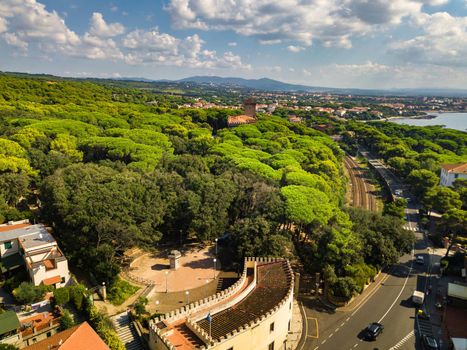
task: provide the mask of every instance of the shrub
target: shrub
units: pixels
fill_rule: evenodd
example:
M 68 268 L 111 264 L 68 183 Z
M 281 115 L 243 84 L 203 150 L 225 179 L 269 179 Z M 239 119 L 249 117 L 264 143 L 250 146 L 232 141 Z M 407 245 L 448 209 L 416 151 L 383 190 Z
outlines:
M 127 299 L 136 292 L 139 288 L 130 284 L 124 280 L 118 279 L 109 290 L 107 295 L 108 299 L 112 304 L 116 305 L 120 305 Z
M 64 288 L 60 288 L 55 290 L 54 293 L 54 299 L 56 304 L 59 305 L 63 305 L 69 302 L 70 298 L 70 296 L 69 289 L 65 287 Z
M 23 282 L 12 292 L 17 301 L 22 304 L 28 304 L 36 302 L 41 300 L 48 289 L 44 286 L 35 286 L 31 283 L 27 282 Z
M 74 326 L 75 324 L 73 317 L 69 311 L 67 310 L 65 310 L 63 315 L 60 320 L 60 330 L 65 330 L 70 328 Z

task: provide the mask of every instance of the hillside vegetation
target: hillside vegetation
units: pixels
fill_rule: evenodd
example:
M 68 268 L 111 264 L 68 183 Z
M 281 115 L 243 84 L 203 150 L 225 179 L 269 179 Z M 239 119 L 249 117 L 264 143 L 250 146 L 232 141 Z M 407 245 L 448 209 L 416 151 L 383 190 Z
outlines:
M 7 221 L 33 214 L 28 211 L 38 205 L 37 218 L 53 226 L 58 240 L 73 265 L 92 273 L 96 281 L 113 284 L 119 272 L 124 251 L 134 246 L 155 249 L 162 243 L 178 242 L 179 237 L 207 242 L 223 235 L 228 241 L 221 258 L 239 261 L 245 256 L 292 256 L 298 253 L 308 271 L 323 271 L 333 294 L 347 298 L 359 291 L 382 265 L 396 261 L 399 255 L 411 247 L 413 237 L 403 229 L 399 219 L 342 208 L 346 182 L 341 167 L 343 152 L 328 136 L 304 125 L 292 124 L 280 116 L 260 116 L 257 124 L 225 129 L 227 116 L 239 111 L 177 109 L 178 98 L 156 95 L 141 90 L 102 86 L 93 83 L 0 75 L 0 221 Z

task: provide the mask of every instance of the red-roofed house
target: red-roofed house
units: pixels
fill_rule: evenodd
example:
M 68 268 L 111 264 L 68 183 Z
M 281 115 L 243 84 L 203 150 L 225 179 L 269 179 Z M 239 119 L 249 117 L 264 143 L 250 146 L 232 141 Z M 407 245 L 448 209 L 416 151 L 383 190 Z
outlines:
M 87 322 L 85 322 L 79 325 L 58 333 L 48 338 L 37 343 L 24 348 L 28 350 L 74 350 L 109 350 L 109 348 L 92 328 Z
M 452 186 L 455 180 L 460 179 L 467 179 L 467 162 L 462 164 L 446 164 L 442 165 L 440 177 L 440 186 Z

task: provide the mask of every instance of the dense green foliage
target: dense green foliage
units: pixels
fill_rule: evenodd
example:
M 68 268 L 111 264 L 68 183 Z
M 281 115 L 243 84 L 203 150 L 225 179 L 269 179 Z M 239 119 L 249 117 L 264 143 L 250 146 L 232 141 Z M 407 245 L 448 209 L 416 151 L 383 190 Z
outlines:
M 461 239 L 467 240 L 467 234 L 465 230 L 465 221 L 461 219 L 467 215 L 467 182 L 463 180 L 457 180 L 452 188 L 439 186 L 439 176 L 442 164 L 467 163 L 467 134 L 461 131 L 443 128 L 439 126 L 419 127 L 380 122 L 367 124 L 351 122 L 346 127 L 355 133 L 353 138 L 346 134 L 343 140 L 351 149 L 354 142 L 361 144 L 382 158 L 393 168 L 395 173 L 407 183 L 417 202 L 421 203 L 428 212 L 435 211 L 443 215 L 444 226 L 440 227 L 440 235 L 451 237 L 451 244 Z M 390 205 L 385 208 L 386 212 L 397 216 L 397 205 Z M 463 224 L 464 230 L 454 229 Z
M 266 116 L 260 115 L 258 123 L 225 129 L 227 117 L 236 111 L 220 110 L 176 109 L 174 104 L 165 97 L 145 91 L 100 86 L 90 83 L 12 77 L 0 74 L 0 182 L 10 184 L 0 190 L 0 218 L 7 220 L 39 205 L 40 219 L 54 226 L 56 236 L 67 256 L 74 265 L 92 273 L 95 283 L 106 282 L 111 290 L 117 283 L 121 259 L 125 250 L 134 246 L 154 249 L 162 242 L 178 241 L 180 236 L 201 241 L 211 240 L 229 233 L 231 256 L 239 262 L 245 255 L 288 256 L 294 253 L 294 243 L 308 270 L 317 272 L 330 265 L 335 276 L 335 292 L 345 296 L 361 289 L 365 283 L 385 261 L 374 261 L 360 254 L 367 240 L 352 222 L 352 217 L 342 209 L 346 182 L 341 169 L 343 152 L 330 137 L 310 127 L 313 120 L 307 118 L 306 125 L 289 123 L 283 115 Z M 387 233 L 387 241 L 398 239 L 397 235 Z M 407 247 L 393 245 L 399 254 Z

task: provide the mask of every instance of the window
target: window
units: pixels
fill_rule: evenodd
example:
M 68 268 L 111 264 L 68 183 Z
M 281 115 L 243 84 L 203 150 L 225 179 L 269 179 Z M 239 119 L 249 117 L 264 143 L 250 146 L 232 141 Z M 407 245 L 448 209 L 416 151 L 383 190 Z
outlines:
M 268 349 L 269 350 L 274 350 L 274 342 L 273 342 L 269 344 Z
M 61 277 L 61 283 L 65 283 L 65 277 Z
M 289 305 L 289 310 L 291 310 L 292 304 L 292 302 L 290 302 Z
M 288 326 L 288 331 L 290 331 L 291 327 L 291 322 L 289 319 Z
M 270 325 L 270 332 L 273 332 L 274 330 L 274 323 L 273 321 Z
M 228 348 L 230 349 L 226 349 L 229 350 L 233 350 L 233 347 Z
M 12 247 L 12 242 L 10 241 L 6 242 L 4 242 L 4 248 L 7 249 L 11 249 Z
M 49 337 L 53 334 L 51 333 L 50 331 L 46 333 L 46 336 Z

